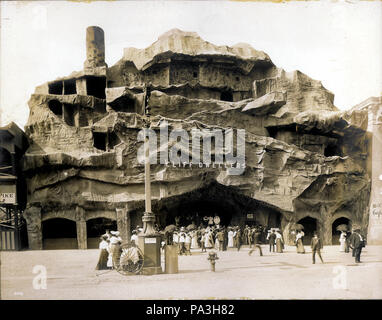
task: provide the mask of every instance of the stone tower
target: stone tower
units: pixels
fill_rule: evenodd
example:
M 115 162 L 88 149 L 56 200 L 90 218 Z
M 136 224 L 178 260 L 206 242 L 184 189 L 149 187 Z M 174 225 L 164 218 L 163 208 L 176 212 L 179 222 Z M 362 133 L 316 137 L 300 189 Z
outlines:
M 99 67 L 107 67 L 105 60 L 105 52 L 104 31 L 100 27 L 94 26 L 89 26 L 86 31 L 86 60 L 84 63 L 84 69 L 91 69 Z

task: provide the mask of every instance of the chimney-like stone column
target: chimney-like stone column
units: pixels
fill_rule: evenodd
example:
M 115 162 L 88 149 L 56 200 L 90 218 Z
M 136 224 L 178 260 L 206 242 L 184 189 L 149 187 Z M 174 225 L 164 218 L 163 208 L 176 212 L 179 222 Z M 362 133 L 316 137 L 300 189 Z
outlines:
M 104 31 L 100 27 L 94 26 L 89 26 L 86 31 L 86 60 L 84 63 L 84 69 L 90 69 L 100 67 L 107 66 L 105 62 L 105 52 Z

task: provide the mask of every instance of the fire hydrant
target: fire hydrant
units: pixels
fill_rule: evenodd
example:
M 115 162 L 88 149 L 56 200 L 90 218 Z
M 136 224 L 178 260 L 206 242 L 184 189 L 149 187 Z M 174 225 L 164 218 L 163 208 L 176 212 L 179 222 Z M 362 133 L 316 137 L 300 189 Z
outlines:
M 210 261 L 211 267 L 211 271 L 214 272 L 215 272 L 215 260 L 218 260 L 219 258 L 216 253 L 217 252 L 209 252 L 209 255 L 207 259 Z

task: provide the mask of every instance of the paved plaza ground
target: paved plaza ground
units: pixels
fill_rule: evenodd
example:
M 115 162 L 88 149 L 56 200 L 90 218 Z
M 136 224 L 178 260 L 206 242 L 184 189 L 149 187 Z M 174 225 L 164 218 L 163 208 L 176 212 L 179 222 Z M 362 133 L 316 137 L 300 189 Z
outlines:
M 124 276 L 114 271 L 94 271 L 98 258 L 99 250 L 58 250 L 7 252 L 1 252 L 1 299 L 178 299 L 382 299 L 382 246 L 367 246 L 363 251 L 360 264 L 355 264 L 353 257 L 349 254 L 339 252 L 339 246 L 325 246 L 322 253 L 325 263 L 321 264 L 319 260 L 313 266 L 310 249 L 306 247 L 307 254 L 296 254 L 296 247 L 288 246 L 283 254 L 270 253 L 265 244 L 263 248 L 264 254 L 261 258 L 257 250 L 249 257 L 247 246 L 238 252 L 232 249 L 225 252 L 218 252 L 219 259 L 216 264 L 216 273 L 211 272 L 206 253 L 200 253 L 200 250 L 193 251 L 193 256 L 179 256 L 179 274 L 164 274 L 149 276 Z M 47 288 L 37 290 L 33 288 L 33 280 L 39 273 L 33 274 L 33 268 L 37 265 L 45 266 L 47 273 Z

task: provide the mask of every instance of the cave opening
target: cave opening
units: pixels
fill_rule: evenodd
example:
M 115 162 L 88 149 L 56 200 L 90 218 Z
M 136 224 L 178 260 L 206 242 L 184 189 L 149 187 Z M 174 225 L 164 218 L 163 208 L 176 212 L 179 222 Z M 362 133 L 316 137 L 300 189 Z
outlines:
M 78 249 L 77 237 L 77 233 L 76 222 L 63 218 L 53 218 L 42 222 L 42 231 L 43 245 L 43 249 L 53 249 L 51 250 L 60 249 Z
M 111 219 L 100 217 L 102 218 L 97 218 L 91 219 L 86 222 L 87 230 L 87 248 L 90 249 L 94 249 L 98 248 L 101 236 L 106 233 L 106 230 L 113 231 L 114 231 L 118 230 L 116 221 Z
M 325 157 L 337 156 L 341 156 L 340 150 L 339 149 L 336 145 L 332 144 L 328 144 L 324 150 L 324 153 Z
M 50 100 L 48 104 L 50 110 L 56 115 L 61 117 L 62 115 L 62 103 L 57 100 Z
M 225 90 L 227 91 L 222 91 L 220 96 L 220 100 L 224 101 L 233 102 L 233 95 L 232 91 Z
M 341 233 L 340 231 L 337 231 L 337 227 L 341 225 L 346 225 L 347 227 L 347 231 L 350 231 L 351 229 L 351 220 L 345 217 L 341 217 L 337 219 L 332 223 L 332 244 L 334 245 L 338 245 L 340 244 L 339 240 Z
M 280 228 L 282 213 L 277 210 L 243 194 L 235 188 L 223 186 L 213 182 L 212 184 L 185 194 L 161 200 L 158 204 L 158 223 L 162 228 L 171 224 L 176 224 L 177 220 L 180 226 L 187 226 L 193 223 L 198 226 L 207 226 L 208 222 L 207 217 L 213 217 L 216 215 L 220 217 L 220 225 L 225 226 L 239 226 L 243 228 L 245 225 L 256 226 L 260 225 L 267 228 Z
M 86 80 L 87 95 L 90 95 L 101 99 L 105 99 L 106 98 L 105 94 L 106 84 L 106 78 L 104 77 L 87 77 Z
M 76 84 L 75 80 L 65 80 L 64 83 L 64 95 L 75 94 L 76 94 Z
M 304 245 L 310 245 L 314 232 L 317 232 L 317 219 L 310 217 L 306 217 L 304 218 L 299 220 L 297 223 L 303 225 L 304 229 L 303 228 L 304 233 L 303 242 Z
M 63 93 L 63 82 L 61 81 L 57 81 L 59 82 L 53 82 L 48 84 L 48 90 L 49 94 L 60 95 L 64 94 Z
M 100 150 L 106 151 L 107 143 L 107 133 L 97 132 L 93 132 L 93 135 L 94 147 Z

